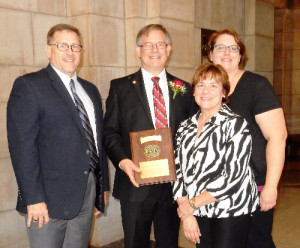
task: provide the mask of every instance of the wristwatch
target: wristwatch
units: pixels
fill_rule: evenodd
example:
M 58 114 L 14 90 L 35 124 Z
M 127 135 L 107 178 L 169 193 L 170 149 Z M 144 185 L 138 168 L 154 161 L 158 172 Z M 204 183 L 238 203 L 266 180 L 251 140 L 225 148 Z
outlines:
M 195 202 L 195 198 L 193 198 L 189 200 L 189 203 L 192 208 L 196 210 L 199 209 L 195 206 L 196 200 Z

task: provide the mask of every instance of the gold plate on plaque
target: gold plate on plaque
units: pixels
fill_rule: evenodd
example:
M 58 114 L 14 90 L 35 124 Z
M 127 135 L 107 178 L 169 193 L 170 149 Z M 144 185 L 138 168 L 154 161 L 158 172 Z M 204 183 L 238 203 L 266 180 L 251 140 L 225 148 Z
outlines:
M 147 146 L 146 146 L 144 150 L 144 154 L 149 158 L 153 158 L 156 157 L 160 154 L 161 150 L 159 146 L 157 145 L 149 145 Z

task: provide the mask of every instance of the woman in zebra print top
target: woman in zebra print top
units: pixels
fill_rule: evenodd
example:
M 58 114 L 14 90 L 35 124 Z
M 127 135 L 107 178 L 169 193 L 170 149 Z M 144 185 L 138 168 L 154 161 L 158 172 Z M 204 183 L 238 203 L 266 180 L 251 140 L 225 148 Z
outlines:
M 176 135 L 176 143 L 175 160 L 177 171 L 177 180 L 173 186 L 174 199 L 178 202 L 178 214 L 183 222 L 184 233 L 187 238 L 196 243 L 196 247 L 207 248 L 241 248 L 245 247 L 250 219 L 250 214 L 255 211 L 258 205 L 257 189 L 249 163 L 251 152 L 251 138 L 247 123 L 243 118 L 232 112 L 225 102 L 228 101 L 228 94 L 230 89 L 227 72 L 220 66 L 208 63 L 198 68 L 194 76 L 192 86 L 195 99 L 201 110 L 193 116 L 181 123 Z

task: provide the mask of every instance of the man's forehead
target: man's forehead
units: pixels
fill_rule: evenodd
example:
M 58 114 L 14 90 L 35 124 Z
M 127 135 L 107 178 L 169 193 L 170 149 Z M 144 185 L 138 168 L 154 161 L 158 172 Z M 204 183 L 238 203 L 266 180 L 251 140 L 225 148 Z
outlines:
M 64 39 L 67 35 L 72 34 L 74 34 L 76 36 L 76 40 L 77 38 L 79 42 L 80 40 L 80 38 L 76 32 L 69 30 L 58 30 L 60 31 L 56 31 L 53 35 L 53 39 Z
M 164 37 L 162 38 L 166 40 L 166 35 L 160 30 L 151 30 L 147 33 L 143 34 L 141 38 L 144 39 L 149 39 L 151 35 L 152 37 L 155 32 L 157 34 L 154 36 L 163 36 L 159 38 L 161 38 Z M 160 35 L 157 35 L 158 34 Z

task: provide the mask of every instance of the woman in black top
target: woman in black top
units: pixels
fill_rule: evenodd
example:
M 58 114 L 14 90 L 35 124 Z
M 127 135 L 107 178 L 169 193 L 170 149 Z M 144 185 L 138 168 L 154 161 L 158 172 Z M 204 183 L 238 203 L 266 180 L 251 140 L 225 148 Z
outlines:
M 285 144 L 287 133 L 283 111 L 280 102 L 268 80 L 264 77 L 259 75 L 242 69 L 246 61 L 246 49 L 240 37 L 235 31 L 227 29 L 213 33 L 209 40 L 209 60 L 215 64 L 219 64 L 223 66 L 229 75 L 230 87 L 230 102 L 229 106 L 232 110 L 245 118 L 248 122 L 253 142 L 252 153 L 250 163 L 255 175 L 256 184 L 260 193 L 260 210 L 256 211 L 252 219 L 248 239 L 248 248 L 271 248 L 275 247 L 271 234 L 273 218 L 273 209 L 276 203 L 278 183 L 283 169 L 285 154 Z

